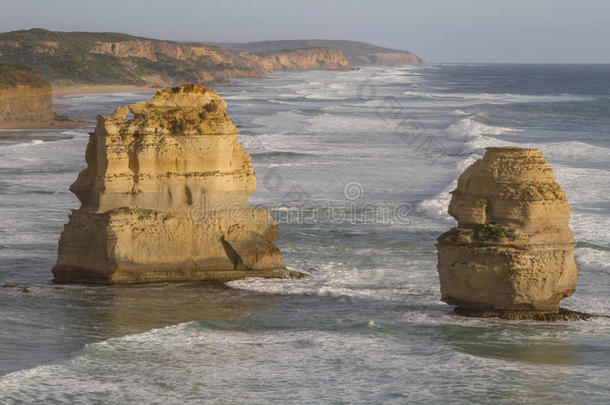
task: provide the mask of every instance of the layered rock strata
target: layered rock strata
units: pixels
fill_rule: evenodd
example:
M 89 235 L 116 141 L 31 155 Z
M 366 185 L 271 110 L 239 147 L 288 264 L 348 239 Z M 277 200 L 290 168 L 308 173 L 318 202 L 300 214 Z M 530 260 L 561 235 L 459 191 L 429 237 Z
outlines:
M 425 61 L 418 56 L 410 52 L 402 50 L 381 47 L 367 43 L 342 40 L 313 40 L 286 40 L 266 41 L 243 43 L 224 43 L 220 45 L 228 49 L 236 51 L 246 51 L 252 53 L 264 53 L 303 49 L 320 48 L 331 48 L 340 50 L 343 54 L 351 66 L 383 66 L 426 65 Z
M 541 319 L 565 319 L 565 311 L 560 312 L 558 301 L 574 293 L 578 272 L 574 257 L 574 237 L 569 225 L 570 211 L 566 196 L 557 183 L 550 166 L 538 150 L 512 147 L 488 148 L 484 157 L 473 164 L 459 177 L 457 189 L 453 192 L 448 212 L 458 221 L 458 225 L 438 238 L 438 268 L 443 302 L 457 306 L 462 313 L 489 316 L 499 316 L 514 319 L 532 318 Z
M 81 202 L 80 208 L 73 211 L 60 239 L 58 259 L 53 271 L 55 282 L 116 283 L 193 280 L 215 280 L 224 281 L 247 277 L 299 277 L 300 273 L 287 270 L 283 265 L 281 252 L 273 244 L 278 234 L 278 225 L 266 209 L 254 209 L 247 204 L 247 197 L 257 189 L 250 156 L 237 139 L 238 131 L 225 110 L 227 105 L 213 90 L 195 85 L 183 85 L 158 92 L 152 99 L 117 108 L 111 116 L 99 115 L 95 132 L 91 133 L 86 153 L 87 168 L 82 171 L 71 188 Z
M 276 70 L 349 70 L 349 62 L 340 49 L 321 46 L 304 49 L 276 49 L 271 52 L 255 52 L 233 51 L 217 46 L 200 43 L 184 43 L 151 39 L 115 33 L 63 32 L 33 29 L 0 33 L 0 62 L 21 63 L 34 67 L 57 88 L 75 85 L 129 85 L 161 88 L 187 82 L 200 84 L 246 77 L 259 77 Z
M 348 58 L 351 65 L 356 66 L 411 66 L 409 65 L 418 66 L 422 66 L 427 64 L 418 56 L 409 52 L 371 52 L 373 53 L 362 55 L 355 55 Z
M 52 92 L 51 85 L 39 74 L 24 66 L 5 64 L 0 64 L 0 121 L 10 122 L 17 121 L 35 121 L 52 120 L 54 116 L 52 106 Z
M 252 60 L 261 66 L 266 72 L 292 70 L 346 70 L 350 68 L 349 62 L 339 49 L 329 48 L 307 48 L 281 51 L 269 53 L 253 54 L 246 52 L 241 52 L 239 56 Z

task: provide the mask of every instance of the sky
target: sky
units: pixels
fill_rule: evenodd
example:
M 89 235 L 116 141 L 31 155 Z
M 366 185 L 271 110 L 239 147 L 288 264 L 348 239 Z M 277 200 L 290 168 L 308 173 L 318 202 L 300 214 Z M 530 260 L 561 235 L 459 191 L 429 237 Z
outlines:
M 212 42 L 241 42 L 286 39 L 343 39 L 369 42 L 379 45 L 412 51 L 431 63 L 467 63 L 471 62 L 514 63 L 610 63 L 610 0 L 366 0 L 213 0 L 121 0 L 0 0 L 0 32 L 37 27 L 65 31 L 112 31 L 168 40 Z

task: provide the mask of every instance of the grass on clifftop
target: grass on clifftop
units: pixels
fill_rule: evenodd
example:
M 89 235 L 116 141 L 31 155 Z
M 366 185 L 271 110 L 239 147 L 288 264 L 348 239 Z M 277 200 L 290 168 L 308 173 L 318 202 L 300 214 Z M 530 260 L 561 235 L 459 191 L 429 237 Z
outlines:
M 119 42 L 139 40 L 146 41 L 158 41 L 119 33 L 58 32 L 41 29 L 33 29 L 0 33 L 0 62 L 17 63 L 35 67 L 46 79 L 58 85 L 85 84 L 115 84 L 144 85 L 148 83 L 142 77 L 148 75 L 171 75 L 172 80 L 178 82 L 187 82 L 196 80 L 193 66 L 183 61 L 166 57 L 154 62 L 144 58 L 134 57 L 120 58 L 112 55 L 91 53 L 90 50 L 99 42 Z
M 265 72 L 265 68 L 248 56 L 248 52 L 254 52 L 260 56 L 270 53 L 290 53 L 301 50 L 335 49 L 344 53 L 347 58 L 360 65 L 375 64 L 380 53 L 412 55 L 408 52 L 389 49 L 359 42 L 314 40 L 300 41 L 276 41 L 246 44 L 245 54 L 235 47 L 225 48 L 202 43 L 183 43 L 139 37 L 121 33 L 61 32 L 37 28 L 33 29 L 0 33 L 0 62 L 22 64 L 32 67 L 55 86 L 63 86 L 87 84 L 172 86 L 181 83 L 202 83 L 214 80 L 222 81 L 235 77 L 259 76 Z M 188 47 L 205 48 L 204 52 L 199 49 L 189 52 Z M 127 41 L 131 43 L 126 46 L 112 46 Z M 103 50 L 98 46 L 104 44 Z

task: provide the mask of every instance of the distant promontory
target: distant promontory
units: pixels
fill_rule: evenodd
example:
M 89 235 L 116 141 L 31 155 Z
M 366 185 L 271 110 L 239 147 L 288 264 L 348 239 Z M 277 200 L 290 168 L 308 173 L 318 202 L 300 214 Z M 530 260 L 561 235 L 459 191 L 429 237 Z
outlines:
M 290 70 L 345 70 L 355 66 L 408 65 L 421 65 L 426 63 L 420 58 L 409 52 L 384 48 L 360 42 L 320 40 L 270 41 L 239 44 L 223 44 L 185 43 L 145 38 L 118 33 L 61 32 L 38 29 L 32 29 L 0 33 L 0 62 L 22 64 L 35 69 L 56 88 L 61 87 L 91 85 L 119 85 L 159 87 L 185 82 L 204 84 L 242 77 L 258 77 L 273 71 Z
M 245 51 L 255 53 L 276 52 L 284 50 L 315 48 L 327 47 L 341 50 L 345 57 L 348 59 L 350 66 L 354 67 L 375 66 L 391 66 L 414 65 L 418 66 L 426 64 L 424 60 L 413 53 L 406 51 L 382 47 L 363 42 L 340 40 L 325 40 L 313 39 L 311 40 L 288 40 L 266 41 L 243 43 L 216 43 L 215 45 L 221 46 L 232 51 Z

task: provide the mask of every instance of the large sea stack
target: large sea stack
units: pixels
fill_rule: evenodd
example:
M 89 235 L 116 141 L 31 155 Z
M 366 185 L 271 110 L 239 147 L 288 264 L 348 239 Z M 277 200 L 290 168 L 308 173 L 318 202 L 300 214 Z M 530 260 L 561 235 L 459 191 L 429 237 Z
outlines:
M 247 277 L 297 277 L 301 274 L 288 270 L 283 265 L 281 253 L 273 243 L 278 235 L 278 226 L 266 209 L 254 209 L 247 204 L 247 198 L 257 187 L 250 156 L 237 139 L 238 131 L 225 110 L 227 105 L 213 90 L 195 85 L 183 85 L 157 92 L 152 99 L 120 107 L 110 116 L 98 115 L 97 127 L 90 137 L 86 153 L 87 165 L 71 188 L 81 202 L 81 208 L 73 211 L 60 239 L 58 260 L 53 270 L 54 282 L 111 283 L 131 283 L 164 281 L 213 280 L 224 281 Z
M 458 221 L 458 225 L 438 238 L 438 270 L 440 277 L 442 300 L 458 307 L 458 312 L 483 316 L 497 316 L 512 319 L 565 319 L 569 311 L 560 310 L 558 301 L 574 293 L 578 272 L 574 257 L 574 237 L 569 225 L 570 211 L 566 196 L 557 183 L 550 166 L 539 150 L 513 147 L 488 147 L 485 156 L 473 164 L 459 178 L 457 189 L 453 191 L 449 212 Z

